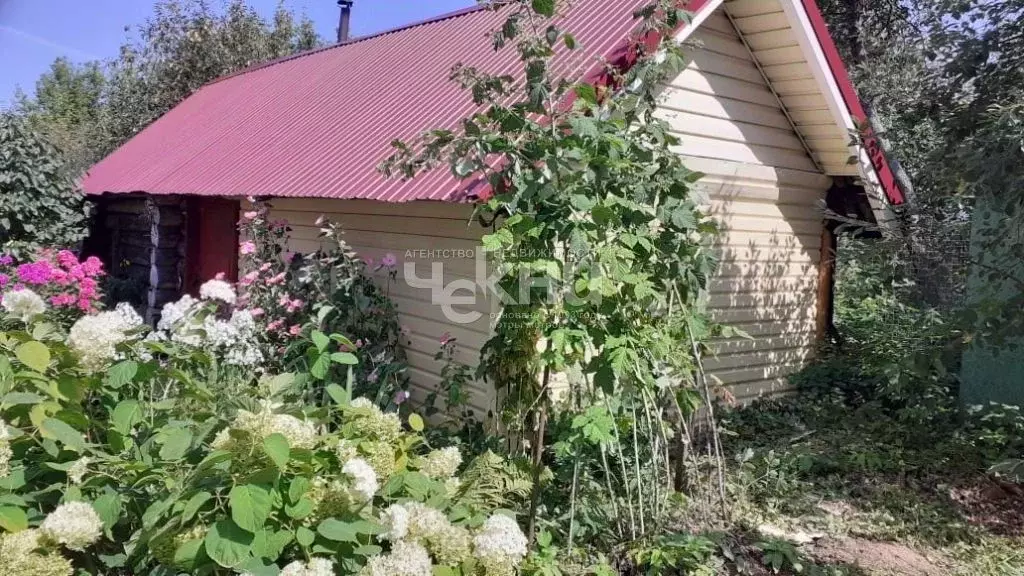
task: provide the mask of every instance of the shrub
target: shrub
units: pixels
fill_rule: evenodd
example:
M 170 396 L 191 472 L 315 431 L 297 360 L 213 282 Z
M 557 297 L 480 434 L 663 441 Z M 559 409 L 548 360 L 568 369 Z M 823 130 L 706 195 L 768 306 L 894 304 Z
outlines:
M 0 199 L 0 251 L 26 257 L 42 246 L 70 247 L 84 237 L 86 218 L 85 201 L 64 169 L 58 151 L 41 135 L 32 130 L 23 119 L 9 113 L 0 113 Z
M 344 387 L 328 378 L 320 381 L 329 400 L 321 405 L 302 402 L 309 373 L 271 373 L 260 363 L 230 361 L 238 346 L 216 344 L 242 310 L 231 286 L 217 280 L 203 286 L 200 300 L 170 304 L 158 336 L 148 335 L 139 317 L 126 306 L 64 322 L 45 323 L 42 315 L 0 317 L 0 527 L 0 574 L 83 574 L 350 574 L 374 575 L 448 573 L 504 575 L 514 572 L 526 553 L 526 541 L 514 518 L 498 510 L 524 489 L 502 461 L 490 453 L 465 464 L 458 449 L 431 450 L 423 435 L 423 420 L 412 414 L 404 424 L 396 413 L 382 411 L 372 400 L 351 397 L 354 384 Z M 303 342 L 318 355 L 330 342 L 351 347 L 348 338 L 313 330 Z
M 240 226 L 245 239 L 241 245 L 244 274 L 239 282 L 246 304 L 268 318 L 267 329 L 261 336 L 270 368 L 318 371 L 315 363 L 318 356 L 307 356 L 308 349 L 296 336 L 309 337 L 313 330 L 347 335 L 351 341 L 341 353 L 353 354 L 359 361 L 353 365 L 327 365 L 330 373 L 318 377 L 344 378 L 351 366 L 356 395 L 368 395 L 380 406 L 396 406 L 405 400 L 408 383 L 403 345 L 408 332 L 400 326 L 396 309 L 387 294 L 396 276 L 396 258 L 389 254 L 378 264 L 360 259 L 345 241 L 341 228 L 322 218 L 318 222 L 321 238 L 328 246 L 310 254 L 295 254 L 287 251 L 288 225 L 286 221 L 269 219 L 269 203 L 254 202 L 255 209 L 244 213 Z M 382 289 L 370 275 L 370 271 L 386 273 L 386 286 Z

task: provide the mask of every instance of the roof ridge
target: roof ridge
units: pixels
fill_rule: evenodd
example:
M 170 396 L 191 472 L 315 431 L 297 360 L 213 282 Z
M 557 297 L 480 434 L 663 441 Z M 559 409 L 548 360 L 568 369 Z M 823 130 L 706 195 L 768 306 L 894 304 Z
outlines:
M 337 48 L 341 48 L 379 37 L 438 22 L 466 15 L 486 9 L 486 5 L 478 4 L 439 15 L 370 34 L 354 38 L 344 42 L 336 43 L 280 57 L 225 74 L 203 85 L 203 87 L 212 85 L 225 80 L 267 68 L 275 65 Z

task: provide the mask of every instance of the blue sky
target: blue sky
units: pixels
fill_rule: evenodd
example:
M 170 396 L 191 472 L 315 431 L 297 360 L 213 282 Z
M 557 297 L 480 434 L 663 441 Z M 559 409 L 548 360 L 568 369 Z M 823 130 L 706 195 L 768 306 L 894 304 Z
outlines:
M 36 80 L 56 57 L 65 56 L 76 62 L 116 57 L 120 44 L 151 14 L 153 2 L 149 0 L 0 0 L 0 109 L 10 102 L 18 85 L 28 93 L 33 93 Z M 398 26 L 475 4 L 475 0 L 355 0 L 351 26 L 352 35 L 363 35 Z M 323 38 L 334 39 L 339 10 L 334 0 L 285 0 L 285 4 L 311 17 Z M 279 0 L 247 0 L 263 15 L 269 18 Z M 215 7 L 219 0 L 212 0 Z

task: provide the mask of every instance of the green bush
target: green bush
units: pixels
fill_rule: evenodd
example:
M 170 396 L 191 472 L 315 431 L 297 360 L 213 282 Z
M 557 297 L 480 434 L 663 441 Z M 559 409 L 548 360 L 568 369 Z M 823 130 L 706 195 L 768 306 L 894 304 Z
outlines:
M 9 253 L 19 257 L 28 257 L 41 247 L 69 247 L 81 240 L 86 234 L 86 217 L 85 200 L 63 168 L 60 154 L 43 136 L 33 131 L 23 119 L 10 113 L 0 113 L 0 199 L 0 253 Z
M 252 335 L 242 328 L 257 320 L 228 305 L 235 300 L 232 286 L 216 280 L 203 287 L 199 301 L 174 303 L 161 320 L 162 330 L 148 336 L 140 318 L 127 306 L 78 318 L 71 327 L 44 322 L 45 315 L 0 317 L 0 573 L 48 576 L 79 574 L 306 574 L 512 574 L 526 554 L 526 541 L 513 516 L 499 510 L 530 488 L 490 452 L 464 465 L 457 448 L 432 449 L 426 444 L 421 417 L 381 411 L 371 400 L 351 397 L 352 385 L 320 380 L 328 401 L 321 404 L 304 402 L 312 377 L 307 373 L 268 373 L 244 351 Z M 353 346 L 346 337 L 314 331 L 304 341 L 319 356 L 330 346 Z

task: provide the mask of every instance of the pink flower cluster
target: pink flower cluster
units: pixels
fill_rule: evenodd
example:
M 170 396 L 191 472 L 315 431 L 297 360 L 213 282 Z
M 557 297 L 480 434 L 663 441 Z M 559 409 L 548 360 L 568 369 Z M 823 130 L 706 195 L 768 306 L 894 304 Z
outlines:
M 14 259 L 8 255 L 0 256 L 0 267 L 9 267 L 5 270 L 0 268 L 0 290 L 13 282 L 13 289 L 29 287 L 49 296 L 50 304 L 56 307 L 75 307 L 79 310 L 87 313 L 93 311 L 100 297 L 99 288 L 99 278 L 104 274 L 102 262 L 97 257 L 90 257 L 83 261 L 79 261 L 76 255 L 68 250 L 61 250 L 55 254 L 51 250 L 42 251 L 36 260 L 16 265 Z

